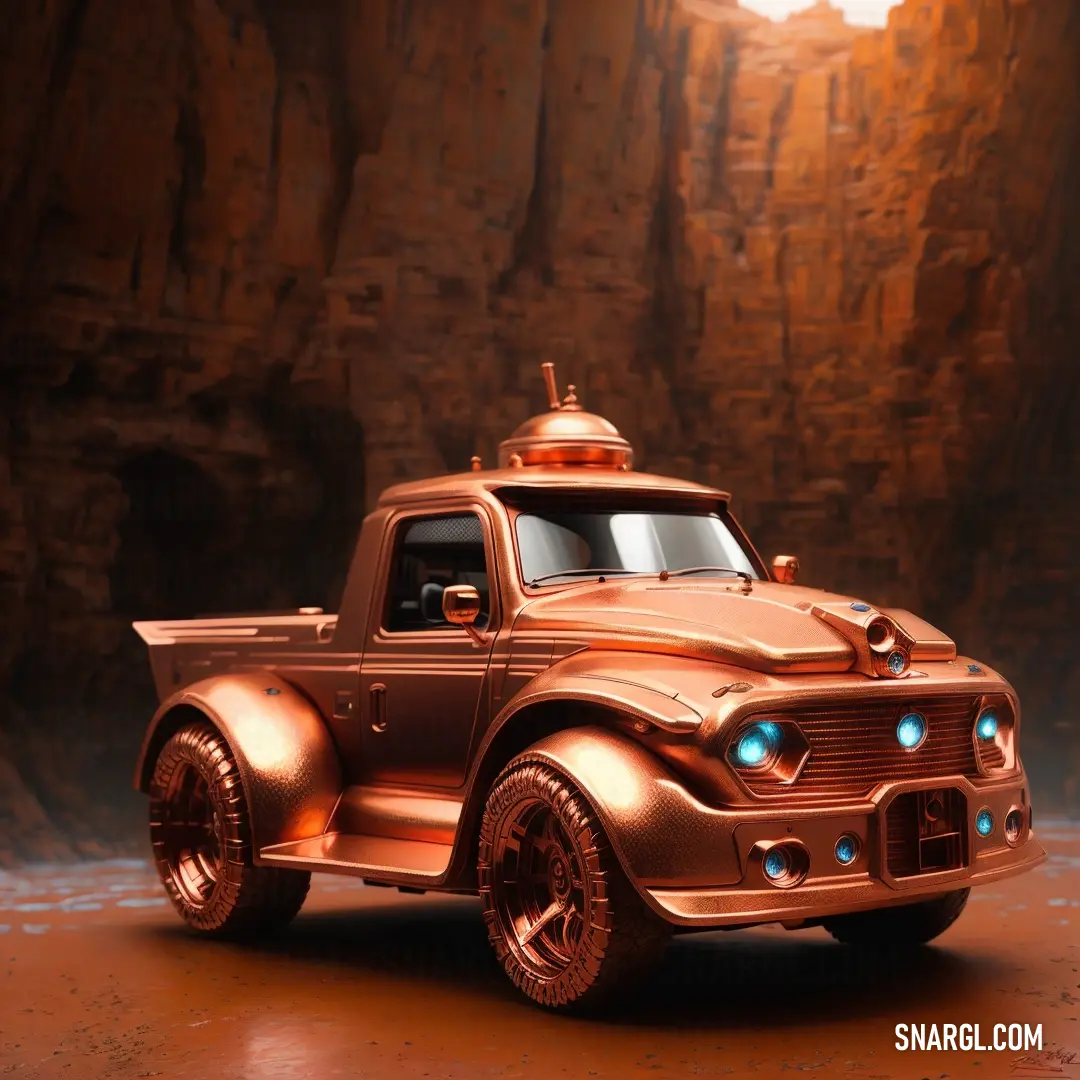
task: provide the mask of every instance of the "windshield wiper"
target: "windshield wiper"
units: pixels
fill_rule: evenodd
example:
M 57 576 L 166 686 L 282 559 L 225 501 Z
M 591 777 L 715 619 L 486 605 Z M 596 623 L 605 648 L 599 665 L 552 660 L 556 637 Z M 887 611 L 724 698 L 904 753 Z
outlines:
M 629 575 L 647 573 L 646 571 L 636 571 L 623 568 L 617 569 L 604 569 L 583 568 L 579 569 L 571 569 L 543 575 L 531 579 L 528 583 L 531 588 L 544 581 L 564 577 L 591 576 L 601 577 L 613 574 Z
M 751 582 L 755 580 L 750 573 L 732 568 L 719 566 L 699 566 L 670 571 L 660 571 L 660 580 L 667 580 L 668 578 L 709 572 L 723 572 L 738 576 L 747 582 Z
M 535 577 L 528 582 L 529 586 L 533 587 L 545 581 L 566 577 L 593 576 L 602 578 L 607 575 L 652 575 L 657 571 L 639 571 L 622 568 L 580 568 L 560 571 Z M 732 568 L 719 566 L 698 566 L 676 570 L 661 570 L 658 575 L 662 582 L 674 577 L 710 572 L 720 572 L 732 574 L 751 584 L 755 579 L 750 573 Z

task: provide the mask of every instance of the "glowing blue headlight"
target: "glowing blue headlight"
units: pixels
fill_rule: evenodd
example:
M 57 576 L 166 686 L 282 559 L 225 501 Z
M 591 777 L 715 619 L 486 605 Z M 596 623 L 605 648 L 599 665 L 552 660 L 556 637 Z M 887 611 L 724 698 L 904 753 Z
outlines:
M 980 740 L 992 740 L 996 735 L 998 728 L 998 722 L 996 714 L 993 710 L 988 709 L 982 712 L 977 720 L 976 731 Z
M 834 850 L 835 857 L 840 864 L 846 866 L 854 862 L 858 854 L 859 848 L 858 842 L 855 837 L 848 835 L 843 835 L 837 841 Z
M 899 743 L 906 749 L 915 749 L 926 739 L 927 727 L 925 718 L 921 713 L 913 712 L 903 716 L 898 725 L 896 732 Z
M 782 878 L 787 874 L 790 867 L 790 859 L 786 852 L 779 848 L 773 848 L 766 855 L 763 862 L 763 868 L 766 876 L 772 880 L 777 880 Z
M 737 739 L 734 749 L 735 762 L 740 766 L 750 768 L 764 764 L 775 754 L 783 739 L 782 730 L 778 724 L 766 721 L 752 723 Z
M 980 836 L 986 837 L 990 835 L 994 828 L 994 817 L 991 811 L 987 808 L 983 808 L 977 813 L 975 821 L 976 829 Z

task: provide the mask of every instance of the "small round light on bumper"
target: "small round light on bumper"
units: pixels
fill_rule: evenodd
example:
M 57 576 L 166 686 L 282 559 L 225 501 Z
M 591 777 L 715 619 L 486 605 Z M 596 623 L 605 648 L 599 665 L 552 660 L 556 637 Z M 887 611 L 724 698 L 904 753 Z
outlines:
M 976 829 L 980 836 L 984 837 L 988 837 L 992 834 L 994 827 L 994 815 L 988 808 L 984 807 L 978 811 L 975 821 Z
M 1014 807 L 1006 816 L 1004 824 L 1004 835 L 1007 843 L 1011 846 L 1017 845 L 1024 836 L 1024 815 L 1021 809 Z
M 810 863 L 809 852 L 801 842 L 796 840 L 786 840 L 767 847 L 764 843 L 759 847 L 761 872 L 769 883 L 779 888 L 792 888 L 802 883 L 809 873 Z
M 770 850 L 766 855 L 763 862 L 763 868 L 766 875 L 772 881 L 782 880 L 791 870 L 791 858 L 783 848 L 778 847 Z
M 837 839 L 834 849 L 834 854 L 837 862 L 844 866 L 848 866 L 855 862 L 859 854 L 860 846 L 858 838 L 850 834 L 845 834 Z

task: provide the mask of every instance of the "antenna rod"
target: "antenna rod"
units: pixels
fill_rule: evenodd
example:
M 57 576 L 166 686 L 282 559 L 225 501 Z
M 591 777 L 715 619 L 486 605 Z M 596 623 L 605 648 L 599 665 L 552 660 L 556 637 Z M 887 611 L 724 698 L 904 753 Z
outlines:
M 549 400 L 549 405 L 552 410 L 559 410 L 561 406 L 554 370 L 554 363 L 550 362 L 544 362 L 541 366 Z

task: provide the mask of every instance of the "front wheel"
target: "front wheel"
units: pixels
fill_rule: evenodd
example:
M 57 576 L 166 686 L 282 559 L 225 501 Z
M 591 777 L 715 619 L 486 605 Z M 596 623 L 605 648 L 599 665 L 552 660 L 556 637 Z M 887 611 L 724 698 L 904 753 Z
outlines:
M 209 723 L 194 723 L 181 729 L 168 740 L 157 759 L 150 785 L 150 835 L 156 868 L 174 907 L 187 924 L 199 931 L 220 937 L 270 932 L 289 922 L 300 910 L 309 889 L 310 873 L 252 864 L 250 817 L 237 765 L 226 740 Z
M 924 944 L 936 938 L 952 925 L 964 910 L 971 890 L 964 888 L 930 900 L 838 916 L 823 921 L 824 928 L 836 939 L 847 944 L 882 946 L 907 946 Z
M 599 821 L 588 802 L 566 777 L 547 764 L 527 761 L 513 762 L 497 780 L 489 796 L 481 824 L 477 880 L 488 932 L 497 957 L 516 986 L 532 1000 L 547 1007 L 564 1008 L 601 1005 L 633 986 L 660 959 L 671 929 L 646 906 L 623 872 Z

